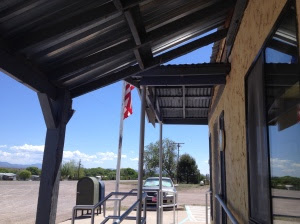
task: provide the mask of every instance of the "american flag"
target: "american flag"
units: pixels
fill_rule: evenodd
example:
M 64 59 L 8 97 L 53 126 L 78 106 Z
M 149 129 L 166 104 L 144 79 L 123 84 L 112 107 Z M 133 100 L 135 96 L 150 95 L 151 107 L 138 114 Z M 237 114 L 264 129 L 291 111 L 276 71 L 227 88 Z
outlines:
M 134 86 L 128 83 L 127 82 L 125 86 L 125 90 L 124 107 L 124 115 L 123 119 L 125 119 L 130 116 L 133 112 L 132 108 L 131 95 L 131 90 L 135 89 L 134 88 Z

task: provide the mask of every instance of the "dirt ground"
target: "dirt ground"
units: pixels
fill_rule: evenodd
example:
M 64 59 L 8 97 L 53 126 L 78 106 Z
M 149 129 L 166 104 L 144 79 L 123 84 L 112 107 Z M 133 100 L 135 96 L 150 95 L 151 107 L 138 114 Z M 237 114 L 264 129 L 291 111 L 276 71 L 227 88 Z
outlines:
M 39 185 L 39 182 L 35 181 L 0 181 L 0 224 L 31 224 L 35 223 Z M 56 224 L 71 218 L 71 213 L 76 200 L 76 187 L 77 181 L 62 181 L 60 184 L 58 204 Z M 194 188 L 186 187 L 179 187 L 178 192 L 178 202 L 179 206 L 186 205 L 205 205 L 205 193 L 208 189 L 208 186 Z M 136 188 L 136 185 L 127 182 L 123 184 L 121 181 L 120 187 L 120 191 L 127 192 L 133 188 Z M 105 181 L 106 193 L 107 194 L 115 190 L 115 181 Z M 129 207 L 137 198 L 129 198 L 122 203 L 122 206 Z M 113 207 L 112 203 L 106 205 L 109 207 Z

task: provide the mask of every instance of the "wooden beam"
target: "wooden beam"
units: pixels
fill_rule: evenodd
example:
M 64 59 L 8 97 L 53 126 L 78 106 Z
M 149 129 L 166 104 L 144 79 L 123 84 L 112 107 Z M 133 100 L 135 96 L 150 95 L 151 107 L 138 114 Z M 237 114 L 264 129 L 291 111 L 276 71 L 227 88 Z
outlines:
M 152 65 L 153 63 L 153 55 L 151 49 L 151 45 L 144 45 L 139 47 L 135 49 L 134 48 L 134 53 L 137 61 L 141 69 L 143 70 L 148 67 Z
M 147 88 L 149 89 L 148 94 L 146 96 L 148 106 L 149 106 L 154 113 L 156 117 L 157 120 L 160 120 L 161 119 L 161 115 L 160 111 L 156 108 L 156 104 L 153 94 L 150 92 L 152 91 L 151 87 Z
M 177 20 L 169 24 L 165 25 L 157 31 L 156 30 L 152 31 L 145 37 L 141 36 L 146 32 L 142 31 L 136 31 L 142 29 L 140 23 L 136 22 L 130 22 L 129 27 L 131 26 L 132 35 L 137 36 L 135 39 L 137 44 L 138 42 L 143 41 L 141 46 L 137 45 L 139 47 L 134 47 L 130 44 L 127 45 L 127 50 L 131 49 L 134 51 L 137 61 L 139 65 L 142 70 L 149 67 L 152 67 L 152 59 L 151 44 L 161 40 L 162 37 L 167 38 L 171 38 L 184 32 L 180 26 L 176 25 Z M 183 18 L 179 22 L 180 24 L 185 22 L 184 27 L 189 28 L 194 24 L 198 25 L 200 28 L 203 23 L 203 27 L 207 21 L 207 17 L 208 13 L 211 13 L 212 17 L 215 17 L 214 12 L 217 11 L 223 11 L 232 6 L 232 4 L 228 4 L 218 3 L 204 10 L 199 10 L 199 12 L 191 18 L 187 16 Z M 87 68 L 94 62 L 89 60 L 89 56 L 85 58 L 78 58 L 78 60 L 82 60 L 82 64 Z M 71 60 L 69 64 L 65 66 L 69 68 L 65 68 L 66 72 L 76 72 L 76 67 L 73 68 L 74 63 Z M 198 34 L 200 35 L 216 27 L 211 27 L 209 29 L 205 29 L 201 32 Z M 101 52 L 93 54 L 97 57 L 100 55 L 99 58 L 101 59 Z M 142 20 L 141 16 L 137 17 L 138 19 L 132 16 L 136 20 Z M 118 55 L 118 53 L 116 53 L 111 55 L 112 58 Z M 134 24 L 138 24 L 136 23 L 140 24 L 135 27 Z M 217 25 L 217 27 L 221 25 L 221 23 Z M 115 52 L 113 48 L 111 52 Z
M 144 2 L 150 1 L 148 0 L 113 0 L 113 1 L 115 5 L 118 10 L 125 10 L 131 8 L 140 4 Z
M 274 50 L 282 52 L 289 55 L 297 56 L 298 52 L 297 47 L 283 42 L 281 41 L 279 41 L 275 39 L 271 39 L 268 43 L 268 45 L 267 47 L 274 49 Z
M 202 47 L 219 40 L 226 36 L 227 30 L 220 30 L 199 39 L 177 48 L 154 58 L 154 64 L 151 66 L 146 68 L 146 70 L 153 68 L 159 65 L 164 63 Z M 106 77 L 93 81 L 77 87 L 71 90 L 72 97 L 77 97 L 84 94 L 105 86 L 118 81 L 124 79 L 128 77 L 143 72 L 138 65 L 135 65 L 115 73 L 111 74 Z
M 54 109 L 50 98 L 49 98 L 47 94 L 43 93 L 38 93 L 38 96 L 41 107 L 43 114 L 44 118 L 47 128 L 53 129 L 57 127 L 57 122 Z
M 232 48 L 233 45 L 241 22 L 246 8 L 248 3 L 248 0 L 237 0 L 236 2 L 234 12 L 231 21 L 226 39 L 226 50 L 227 58 L 228 58 L 231 52 Z
M 57 203 L 59 187 L 60 177 L 60 167 L 62 161 L 66 126 L 71 117 L 73 113 L 72 108 L 72 101 L 69 92 L 65 90 L 61 90 L 56 101 L 52 101 L 52 107 L 54 112 L 50 111 L 48 106 L 49 100 L 46 96 L 39 97 L 40 102 L 46 121 L 47 121 L 49 117 L 53 116 L 51 120 L 56 120 L 57 122 L 55 126 L 53 126 L 52 122 L 46 122 L 47 130 L 44 153 L 43 159 L 41 179 L 40 183 L 38 203 L 36 217 L 36 224 L 54 224 L 56 217 Z
M 169 65 L 156 67 L 138 74 L 137 76 L 172 76 L 195 75 L 224 74 L 229 74 L 229 73 L 231 69 L 231 65 L 228 63 L 207 63 L 202 64 L 182 65 Z
M 186 119 L 178 118 L 164 118 L 163 120 L 163 124 L 167 124 L 184 125 L 208 125 L 208 119 L 206 118 L 184 118 Z
M 146 32 L 140 10 L 139 6 L 135 6 L 124 12 L 125 17 L 128 25 L 131 31 L 133 37 L 137 46 L 140 45 L 141 45 L 145 42 L 146 38 Z
M 158 77 L 142 77 L 140 81 L 140 85 L 155 86 L 178 86 L 182 85 L 189 86 L 208 86 L 215 85 L 226 84 L 226 75 L 202 75 L 198 76 L 174 76 L 162 77 L 164 76 Z
M 140 10 L 139 5 L 137 5 L 125 11 L 124 14 L 128 25 L 130 29 L 135 42 L 137 47 L 134 51 L 135 56 L 139 65 L 141 69 L 143 69 L 148 66 L 149 66 L 153 59 L 152 49 L 150 44 L 141 45 L 145 43 L 147 35 L 144 25 Z M 114 0 L 117 1 L 121 1 L 119 0 Z
M 50 98 L 55 99 L 57 92 L 57 88 L 53 84 L 49 82 L 45 74 L 40 71 L 31 64 L 27 60 L 21 56 L 15 54 L 11 51 L 4 46 L 6 46 L 4 42 L 0 40 L 0 70 L 4 73 L 15 79 L 25 85 L 37 92 L 46 93 Z

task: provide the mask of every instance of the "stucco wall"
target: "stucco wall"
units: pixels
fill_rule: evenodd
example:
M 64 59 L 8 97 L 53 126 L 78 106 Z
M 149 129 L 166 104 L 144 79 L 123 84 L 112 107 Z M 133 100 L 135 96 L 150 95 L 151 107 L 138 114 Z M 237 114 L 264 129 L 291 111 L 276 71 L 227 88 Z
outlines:
M 246 74 L 257 55 L 275 23 L 287 0 L 249 0 L 248 4 L 246 9 L 234 44 L 230 58 L 231 66 L 231 72 L 227 78 L 227 82 L 223 93 L 215 109 L 211 115 L 209 123 L 210 133 L 213 134 L 213 125 L 217 120 L 223 109 L 224 110 L 225 122 L 226 148 L 225 150 L 226 168 L 227 196 L 227 204 L 240 223 L 248 223 L 248 191 L 247 168 L 246 136 L 245 119 L 245 100 L 244 79 Z

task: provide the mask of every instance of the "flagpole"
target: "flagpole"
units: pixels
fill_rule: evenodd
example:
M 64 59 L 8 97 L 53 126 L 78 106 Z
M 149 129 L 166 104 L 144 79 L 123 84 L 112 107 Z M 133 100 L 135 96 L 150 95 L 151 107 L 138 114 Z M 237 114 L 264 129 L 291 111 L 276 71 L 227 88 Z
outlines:
M 123 81 L 122 95 L 121 102 L 121 109 L 120 118 L 119 135 L 118 154 L 116 172 L 116 181 L 115 192 L 119 192 L 120 174 L 121 159 L 122 149 L 123 132 L 124 114 L 124 107 L 125 91 L 126 83 L 127 82 Z M 119 209 L 119 205 L 118 201 L 115 201 L 114 211 L 114 215 L 116 216 Z

